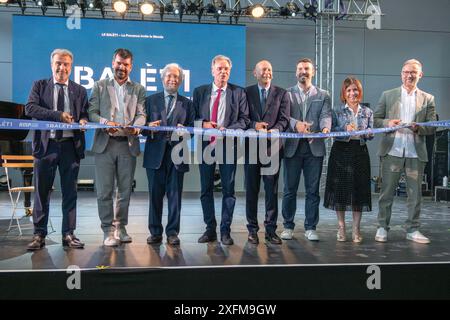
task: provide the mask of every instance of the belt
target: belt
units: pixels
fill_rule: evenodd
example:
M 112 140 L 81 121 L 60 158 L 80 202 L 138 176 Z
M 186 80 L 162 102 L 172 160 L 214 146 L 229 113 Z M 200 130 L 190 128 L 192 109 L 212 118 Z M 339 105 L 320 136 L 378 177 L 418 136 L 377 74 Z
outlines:
M 113 139 L 117 141 L 126 141 L 129 139 L 125 136 L 110 136 L 110 139 Z
M 61 138 L 57 139 L 51 138 L 50 141 L 53 141 L 58 143 L 70 141 L 73 141 L 73 138 L 71 137 L 64 137 L 66 138 Z

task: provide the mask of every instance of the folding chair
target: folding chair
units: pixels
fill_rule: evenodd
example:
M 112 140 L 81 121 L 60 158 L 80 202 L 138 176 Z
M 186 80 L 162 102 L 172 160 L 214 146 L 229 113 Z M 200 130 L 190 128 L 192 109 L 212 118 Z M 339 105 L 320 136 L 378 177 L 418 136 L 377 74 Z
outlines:
M 1 165 L 5 170 L 7 181 L 8 190 L 12 207 L 12 213 L 8 230 L 7 229 L 8 233 L 13 227 L 17 227 L 19 231 L 19 235 L 22 235 L 22 229 L 26 229 L 20 226 L 20 218 L 17 212 L 18 209 L 28 209 L 23 206 L 19 205 L 20 197 L 22 193 L 30 193 L 34 192 L 34 186 L 26 186 L 12 187 L 10 177 L 9 169 L 12 168 L 18 169 L 23 168 L 33 168 L 34 165 L 33 160 L 34 160 L 33 156 L 19 155 L 2 155 L 0 156 L 3 161 Z M 49 222 L 52 232 L 54 232 L 53 224 L 49 217 Z M 16 223 L 16 226 L 13 226 L 14 219 Z

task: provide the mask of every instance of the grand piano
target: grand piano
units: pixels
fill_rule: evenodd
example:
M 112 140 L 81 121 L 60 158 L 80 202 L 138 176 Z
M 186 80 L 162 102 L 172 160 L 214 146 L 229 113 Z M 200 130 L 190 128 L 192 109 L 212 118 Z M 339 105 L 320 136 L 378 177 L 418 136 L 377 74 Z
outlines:
M 0 154 L 23 155 L 31 155 L 32 151 L 31 141 L 26 141 L 26 138 L 29 132 L 28 130 L 0 130 Z M 0 101 L 0 118 L 31 119 L 25 116 L 25 105 L 4 101 Z M 21 169 L 24 185 L 25 186 L 32 186 L 33 169 Z M 27 216 L 32 213 L 31 206 L 31 197 L 30 193 L 24 193 L 24 207 L 27 208 L 25 212 Z

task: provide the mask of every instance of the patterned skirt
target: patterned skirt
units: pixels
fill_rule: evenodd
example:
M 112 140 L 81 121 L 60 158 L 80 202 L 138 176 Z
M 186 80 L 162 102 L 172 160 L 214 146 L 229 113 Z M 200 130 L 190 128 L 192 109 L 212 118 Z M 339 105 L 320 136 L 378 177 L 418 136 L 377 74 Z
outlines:
M 371 197 L 371 186 L 370 179 L 371 175 L 369 154 L 366 145 L 361 146 L 359 140 L 350 140 L 349 142 L 335 141 L 332 148 L 329 158 L 325 192 L 324 199 L 324 207 L 337 211 L 353 211 L 366 212 L 372 210 Z

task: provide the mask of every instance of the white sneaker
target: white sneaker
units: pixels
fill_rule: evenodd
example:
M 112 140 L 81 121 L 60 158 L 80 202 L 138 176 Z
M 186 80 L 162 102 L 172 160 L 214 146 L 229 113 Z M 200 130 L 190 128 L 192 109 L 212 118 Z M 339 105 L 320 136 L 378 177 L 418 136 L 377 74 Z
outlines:
M 419 231 L 413 231 L 415 232 L 407 233 L 406 239 L 419 243 L 423 244 L 427 244 L 430 243 L 430 240 Z
M 104 238 L 104 243 L 103 241 L 104 246 L 114 247 L 120 245 L 120 240 L 118 240 L 115 238 L 113 233 L 112 232 L 110 233 L 105 233 Z
M 293 238 L 293 234 L 294 230 L 292 229 L 284 229 L 281 234 L 281 236 L 280 234 L 281 239 L 286 240 L 292 240 Z
M 375 241 L 382 242 L 387 242 L 387 230 L 385 228 L 381 227 L 380 226 L 377 230 L 376 236 L 375 237 Z
M 308 230 L 305 232 L 305 236 L 308 240 L 313 241 L 319 241 L 319 237 L 316 231 L 317 230 Z
M 120 227 L 115 229 L 114 234 L 114 238 L 119 241 L 124 243 L 128 243 L 132 242 L 132 240 L 131 236 L 128 235 L 126 230 L 124 226 L 120 226 Z

